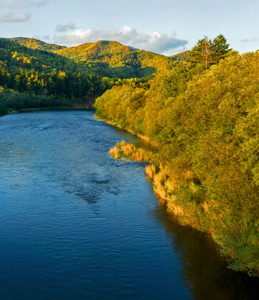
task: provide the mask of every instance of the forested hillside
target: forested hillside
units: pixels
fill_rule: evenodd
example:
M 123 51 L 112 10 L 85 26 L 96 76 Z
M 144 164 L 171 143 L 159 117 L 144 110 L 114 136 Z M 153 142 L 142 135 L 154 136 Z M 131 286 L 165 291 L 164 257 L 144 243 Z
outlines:
M 199 41 L 190 53 L 187 60 L 179 64 L 171 71 L 162 71 L 152 79 L 149 86 L 136 87 L 132 83 L 114 87 L 98 98 L 95 105 L 97 116 L 121 127 L 147 137 L 157 145 L 158 151 L 149 158 L 151 165 L 147 169 L 147 173 L 153 181 L 155 190 L 166 202 L 168 209 L 174 213 L 182 224 L 191 226 L 209 234 L 217 244 L 232 269 L 247 272 L 252 275 L 259 275 L 259 202 L 259 77 L 259 52 L 240 55 L 230 49 L 224 37 L 220 35 L 212 41 L 205 38 Z
M 33 108 L 56 107 L 91 107 L 96 97 L 100 96 L 105 90 L 115 85 L 121 85 L 127 78 L 143 78 L 144 82 L 158 70 L 165 69 L 171 69 L 175 63 L 182 58 L 185 58 L 186 53 L 180 54 L 176 57 L 167 57 L 121 45 L 120 43 L 103 41 L 81 45 L 76 47 L 67 48 L 63 46 L 48 44 L 39 40 L 28 38 L 12 38 L 10 39 L 0 38 L 0 114 L 4 114 L 9 110 L 17 110 Z M 133 82 L 137 84 L 137 79 Z M 143 80 L 139 79 L 139 84 Z
M 68 58 L 74 61 L 83 63 L 91 72 L 91 74 L 110 77 L 129 78 L 135 78 L 150 77 L 158 71 L 163 70 L 172 69 L 176 61 L 186 58 L 186 52 L 175 56 L 168 57 L 150 52 L 133 48 L 134 47 L 125 46 L 117 42 L 111 41 L 99 41 L 95 43 L 88 43 L 74 47 L 68 47 L 70 48 L 45 43 L 38 40 L 21 38 L 12 38 L 13 41 L 29 48 L 44 50 L 52 52 Z
M 15 38 L 10 38 L 9 40 L 13 42 L 17 43 L 28 48 L 31 48 L 37 50 L 48 51 L 52 52 L 51 51 L 59 50 L 67 47 L 63 46 L 62 46 L 54 44 L 49 44 L 37 39 L 31 38 L 17 37 Z
M 97 96 L 100 96 L 110 85 L 108 78 L 103 78 L 93 75 L 88 75 L 89 69 L 82 64 L 73 61 L 67 58 L 51 53 L 44 51 L 31 49 L 19 45 L 6 39 L 0 39 L 0 114 L 6 113 L 8 109 L 21 110 L 19 109 L 49 107 L 72 106 L 78 105 L 83 107 L 87 107 L 91 106 Z

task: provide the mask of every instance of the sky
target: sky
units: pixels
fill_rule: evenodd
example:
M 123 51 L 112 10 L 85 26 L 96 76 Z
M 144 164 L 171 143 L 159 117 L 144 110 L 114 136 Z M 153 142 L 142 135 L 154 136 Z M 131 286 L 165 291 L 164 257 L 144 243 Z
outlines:
M 259 0 L 138 0 L 0 0 L 0 37 L 8 38 L 13 37 L 27 37 L 39 39 L 45 42 L 68 46 L 76 46 L 80 44 L 94 42 L 101 40 L 110 40 L 117 41 L 125 45 L 166 55 L 173 55 L 192 48 L 198 41 L 206 36 L 212 40 L 220 34 L 224 35 L 231 48 L 241 53 L 256 51 L 259 47 Z

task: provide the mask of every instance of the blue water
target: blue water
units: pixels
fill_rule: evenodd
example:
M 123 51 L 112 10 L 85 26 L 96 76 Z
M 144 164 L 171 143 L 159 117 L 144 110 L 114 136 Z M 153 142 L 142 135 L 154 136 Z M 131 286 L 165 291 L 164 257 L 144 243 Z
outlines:
M 213 245 L 205 237 L 193 230 L 179 226 L 165 210 L 153 193 L 152 185 L 145 176 L 144 163 L 116 161 L 108 155 L 109 149 L 122 139 L 140 143 L 136 137 L 96 120 L 92 111 L 46 111 L 11 115 L 0 117 L 0 299 L 249 299 L 256 299 L 258 280 L 227 270 Z

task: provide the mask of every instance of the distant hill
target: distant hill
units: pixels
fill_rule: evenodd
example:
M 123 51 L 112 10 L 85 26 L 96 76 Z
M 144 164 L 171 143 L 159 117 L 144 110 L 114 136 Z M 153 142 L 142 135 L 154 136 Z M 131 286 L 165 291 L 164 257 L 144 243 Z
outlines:
M 70 59 L 57 54 L 52 51 L 41 50 L 38 48 L 42 48 L 41 41 L 34 40 L 31 44 L 30 39 L 20 38 L 9 39 L 7 38 L 0 38 L 0 64 L 7 64 L 9 68 L 13 69 L 18 67 L 23 69 L 27 71 L 35 70 L 41 72 L 49 72 L 54 70 L 61 71 L 69 72 L 70 73 L 79 72 L 84 74 L 95 75 L 95 70 L 93 70 L 83 63 L 77 63 Z M 46 44 L 45 49 L 51 49 L 51 44 Z M 52 48 L 57 48 L 54 44 Z M 21 43 L 26 45 L 28 46 L 21 45 Z
M 109 77 L 130 78 L 135 78 L 150 77 L 158 71 L 166 69 L 169 70 L 174 66 L 177 61 L 185 59 L 187 52 L 184 52 L 174 56 L 169 57 L 151 52 L 137 49 L 129 46 L 125 46 L 116 41 L 100 41 L 93 43 L 87 43 L 73 47 L 68 47 L 50 44 L 31 38 L 11 38 L 10 40 L 21 45 L 31 48 L 55 53 L 62 56 L 70 59 L 76 62 L 84 63 L 92 74 Z
M 54 51 L 61 55 L 81 61 L 94 60 L 98 59 L 99 61 L 106 62 L 113 56 L 121 56 L 121 58 L 117 64 L 113 61 L 112 61 L 111 65 L 117 65 L 121 63 L 126 56 L 130 53 L 136 50 L 132 47 L 121 45 L 120 43 L 111 41 L 100 41 L 93 43 L 87 43 L 77 46 Z
M 181 52 L 181 53 L 170 56 L 171 58 L 175 60 L 180 61 L 186 60 L 190 52 L 188 49 L 187 51 Z
M 64 107 L 91 107 L 95 98 L 99 96 L 107 89 L 117 82 L 116 79 L 109 80 L 100 76 L 95 76 L 94 71 L 96 70 L 90 69 L 85 63 L 77 63 L 70 59 L 48 51 L 37 50 L 23 46 L 9 39 L 4 38 L 0 38 L 0 115 L 5 114 L 12 110 L 18 111 L 22 109 Z
M 34 49 L 39 50 L 52 52 L 53 51 L 65 48 L 67 47 L 53 44 L 49 44 L 37 39 L 20 37 L 16 37 L 14 38 L 10 38 L 9 40 L 17 43 L 23 46 Z
M 154 67 L 157 69 L 171 67 L 174 60 L 175 59 L 147 51 L 141 50 L 128 46 L 123 45 L 118 42 L 112 41 L 100 41 L 93 43 L 87 43 L 79 46 L 61 49 L 54 52 L 63 56 L 71 58 L 79 61 L 92 62 L 96 62 L 107 63 L 111 68 L 125 66 L 150 67 Z

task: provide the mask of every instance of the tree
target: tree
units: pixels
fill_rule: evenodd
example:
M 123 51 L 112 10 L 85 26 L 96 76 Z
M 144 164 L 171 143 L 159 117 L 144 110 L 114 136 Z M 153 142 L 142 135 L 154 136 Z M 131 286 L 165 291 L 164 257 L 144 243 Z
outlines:
M 205 36 L 203 40 L 198 40 L 197 44 L 192 48 L 188 57 L 187 61 L 191 62 L 193 64 L 202 64 L 206 69 L 210 67 L 212 65 L 218 63 L 221 59 L 225 58 L 228 52 L 232 50 L 229 47 L 224 36 L 220 34 L 212 41 Z
M 229 48 L 229 43 L 228 45 L 226 39 L 223 35 L 219 34 L 213 41 L 213 48 L 212 46 L 213 54 L 213 60 L 214 60 L 216 64 L 217 62 L 218 64 L 219 60 L 224 59 L 229 51 L 233 50 Z
M 200 40 L 198 40 L 197 44 L 192 48 L 188 58 L 188 61 L 195 64 L 198 63 L 203 64 L 206 69 L 213 64 L 213 58 L 212 54 L 213 50 L 213 45 L 212 41 L 205 36 L 204 39 Z

